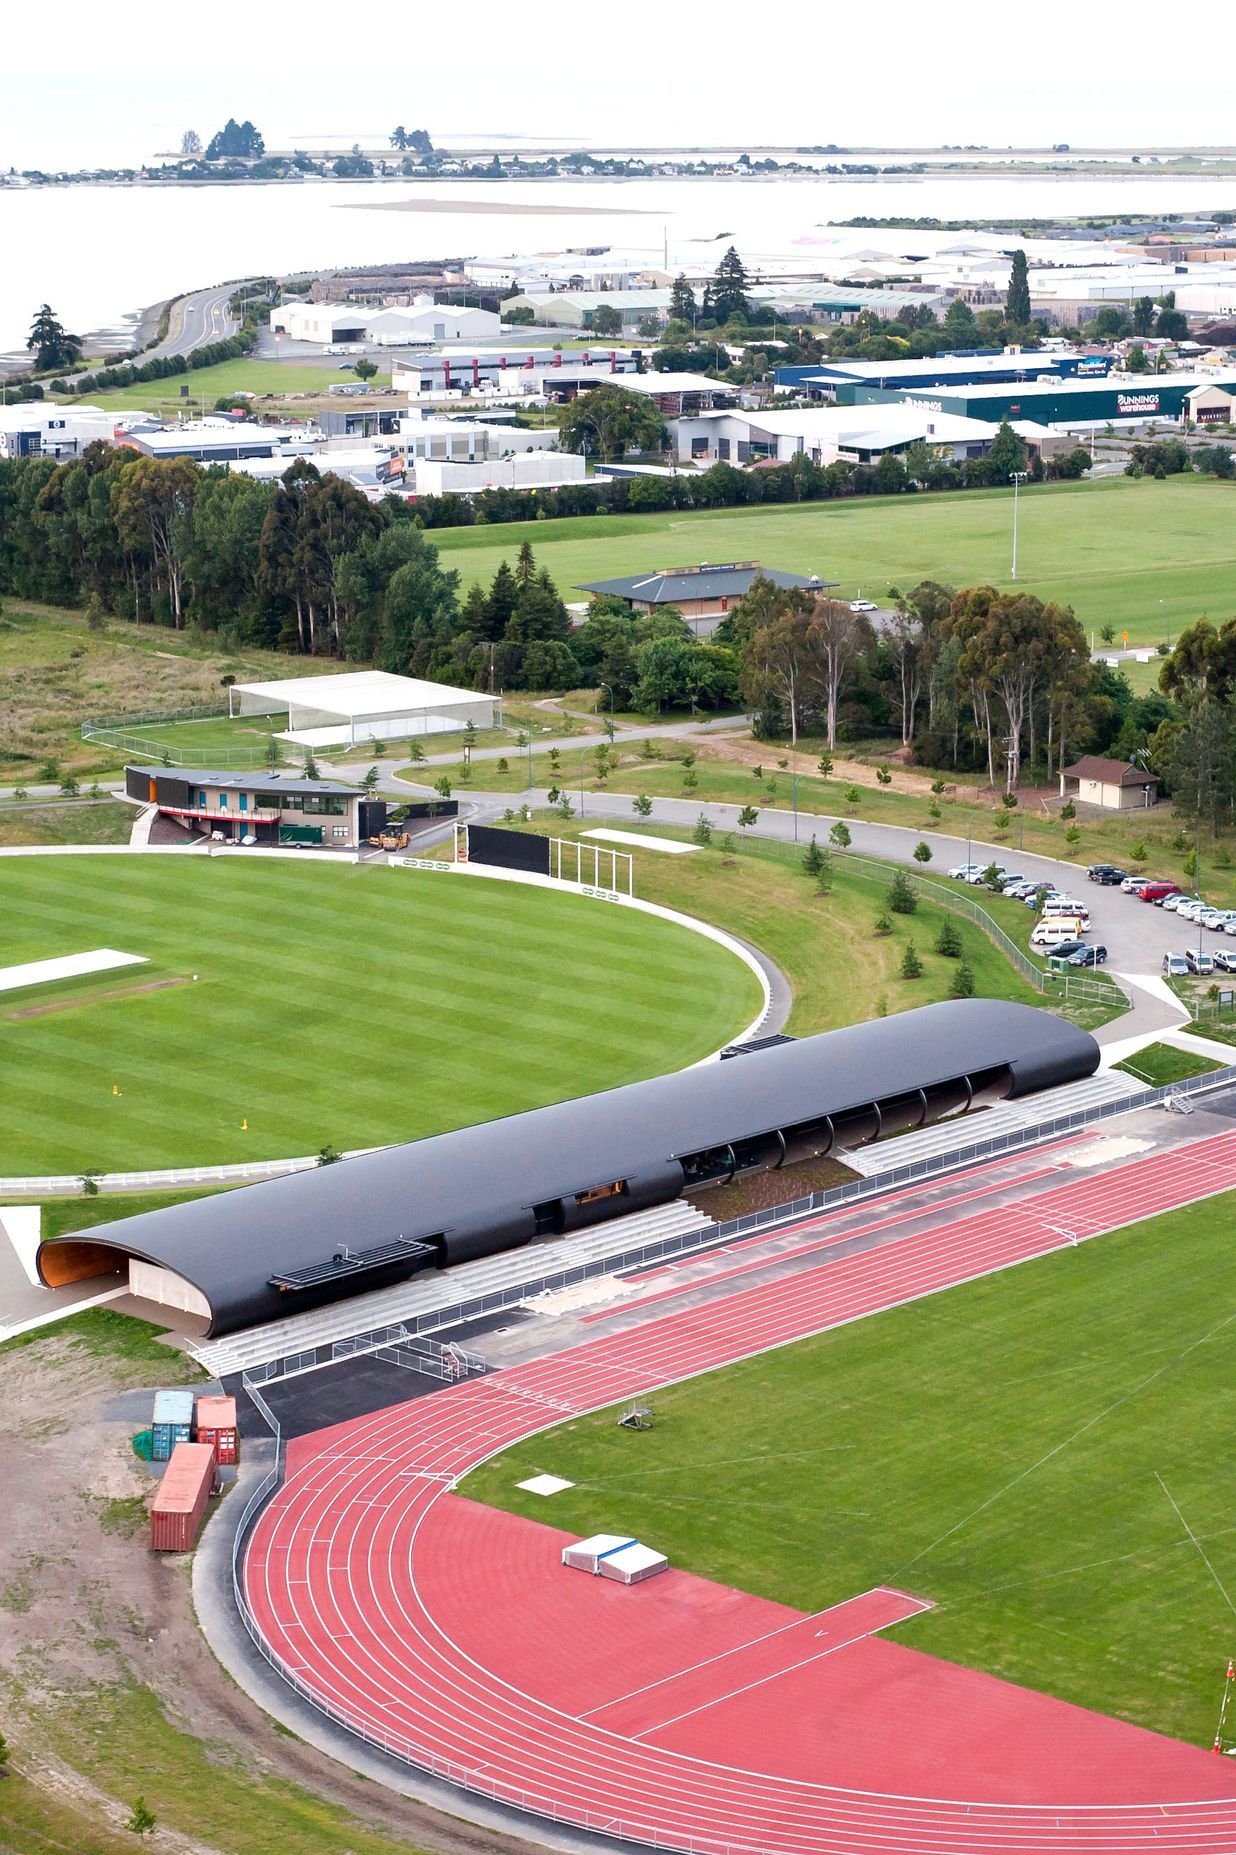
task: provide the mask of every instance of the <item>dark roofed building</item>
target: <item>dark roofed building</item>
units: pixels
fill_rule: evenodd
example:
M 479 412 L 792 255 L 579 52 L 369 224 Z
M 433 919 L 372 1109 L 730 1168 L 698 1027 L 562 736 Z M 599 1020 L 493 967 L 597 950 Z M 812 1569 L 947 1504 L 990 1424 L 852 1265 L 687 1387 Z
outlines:
M 781 588 L 799 587 L 814 592 L 825 592 L 838 584 L 818 578 L 764 567 L 759 562 L 703 563 L 696 566 L 667 569 L 601 582 L 578 585 L 578 590 L 624 599 L 634 612 L 647 613 L 668 605 L 679 610 L 699 635 L 708 635 L 746 593 L 757 576 L 765 577 Z
M 1124 810 L 1150 807 L 1158 802 L 1158 778 L 1146 769 L 1127 762 L 1088 754 L 1060 772 L 1060 791 L 1062 797 L 1108 809 Z
M 360 787 L 272 771 L 244 772 L 129 766 L 125 769 L 127 797 L 155 807 L 160 817 L 173 821 L 187 832 L 244 843 L 352 849 L 381 831 L 387 810 L 383 802 L 369 800 Z
M 50 1287 L 109 1274 L 125 1275 L 139 1296 L 198 1313 L 217 1335 L 404 1279 L 420 1268 L 462 1263 L 668 1202 L 744 1173 L 792 1164 L 1094 1073 L 1100 1052 L 1092 1036 L 1050 1013 L 1020 1004 L 975 999 L 945 1002 L 600 1093 L 420 1140 L 42 1242 L 38 1252 L 39 1275 Z

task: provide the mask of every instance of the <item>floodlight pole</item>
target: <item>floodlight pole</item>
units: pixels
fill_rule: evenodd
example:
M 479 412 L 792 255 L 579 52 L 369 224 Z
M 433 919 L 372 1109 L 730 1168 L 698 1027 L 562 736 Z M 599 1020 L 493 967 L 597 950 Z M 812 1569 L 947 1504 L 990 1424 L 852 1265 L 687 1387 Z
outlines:
M 1010 576 L 1014 582 L 1017 578 L 1018 517 L 1019 503 L 1018 499 L 1020 483 L 1026 480 L 1027 472 L 1015 471 L 1009 475 L 1014 487 L 1013 522 L 1011 571 Z
M 797 800 L 797 773 L 795 768 L 791 773 L 793 822 L 793 834 L 795 845 L 799 840 L 799 822 Z

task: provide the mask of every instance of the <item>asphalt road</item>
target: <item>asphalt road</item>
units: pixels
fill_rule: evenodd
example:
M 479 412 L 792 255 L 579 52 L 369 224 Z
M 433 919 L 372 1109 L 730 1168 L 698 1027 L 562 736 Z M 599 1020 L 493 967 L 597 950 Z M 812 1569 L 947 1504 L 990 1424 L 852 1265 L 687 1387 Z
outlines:
M 229 337 L 238 331 L 239 323 L 228 308 L 229 300 L 237 285 L 233 283 L 191 293 L 173 305 L 168 337 L 164 342 L 142 354 L 141 361 L 187 355 L 198 348 Z

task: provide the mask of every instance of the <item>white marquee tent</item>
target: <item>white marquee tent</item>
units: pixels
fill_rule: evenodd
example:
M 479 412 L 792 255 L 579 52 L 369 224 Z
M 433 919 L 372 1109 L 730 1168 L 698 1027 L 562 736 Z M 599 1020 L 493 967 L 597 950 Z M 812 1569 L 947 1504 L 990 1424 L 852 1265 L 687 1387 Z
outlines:
M 497 698 L 478 692 L 378 671 L 360 672 L 233 685 L 229 691 L 229 712 L 234 716 L 287 714 L 287 726 L 280 738 L 309 749 L 365 744 L 372 739 L 389 740 L 460 730 L 470 721 L 480 730 L 501 724 L 501 703 Z

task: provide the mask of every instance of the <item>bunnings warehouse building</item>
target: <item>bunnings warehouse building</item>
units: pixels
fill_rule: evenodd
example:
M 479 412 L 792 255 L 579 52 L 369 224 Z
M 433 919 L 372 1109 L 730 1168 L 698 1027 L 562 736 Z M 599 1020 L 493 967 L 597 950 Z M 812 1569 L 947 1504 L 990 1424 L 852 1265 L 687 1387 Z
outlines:
M 1001 420 L 1031 420 L 1044 425 L 1079 426 L 1133 421 L 1194 419 L 1201 425 L 1236 418 L 1236 372 L 1201 376 L 1184 374 L 1109 377 L 1103 380 L 1059 380 L 933 387 L 893 391 L 857 386 L 853 389 L 855 404 L 900 400 L 935 410 L 995 423 Z

